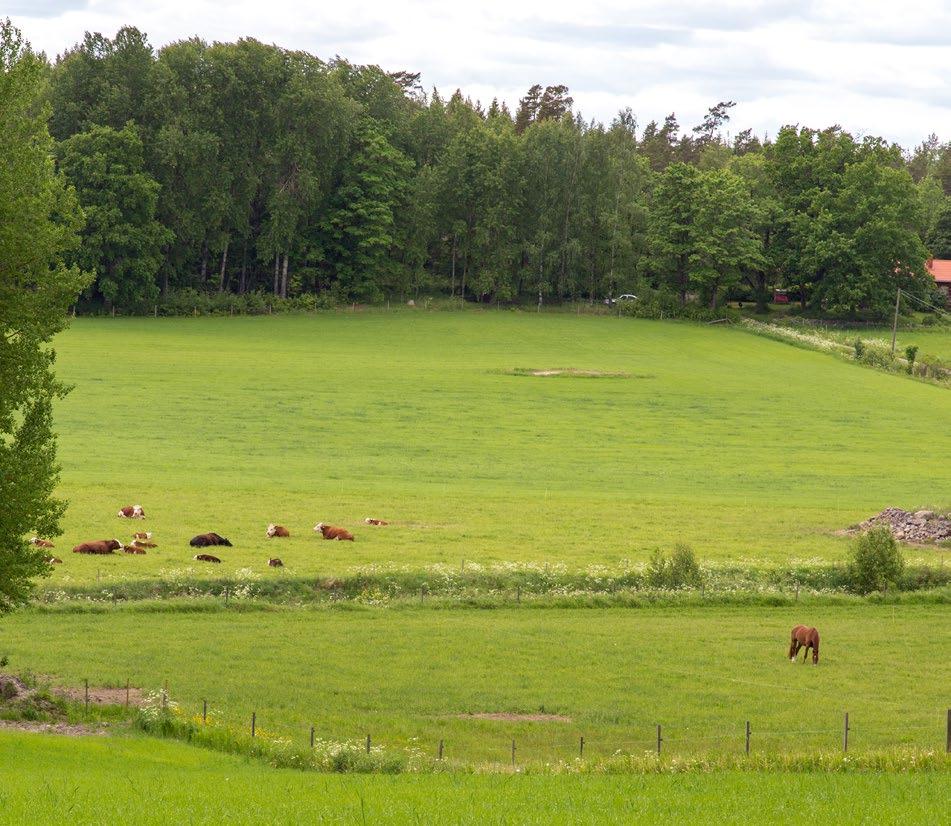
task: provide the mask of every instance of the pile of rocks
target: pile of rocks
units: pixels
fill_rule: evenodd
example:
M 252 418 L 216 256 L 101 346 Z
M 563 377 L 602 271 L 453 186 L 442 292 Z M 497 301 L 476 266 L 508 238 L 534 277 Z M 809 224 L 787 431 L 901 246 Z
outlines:
M 941 514 L 926 510 L 911 512 L 898 508 L 888 508 L 849 529 L 849 533 L 859 533 L 874 527 L 885 526 L 889 528 L 896 540 L 911 543 L 932 543 L 951 540 L 951 518 Z

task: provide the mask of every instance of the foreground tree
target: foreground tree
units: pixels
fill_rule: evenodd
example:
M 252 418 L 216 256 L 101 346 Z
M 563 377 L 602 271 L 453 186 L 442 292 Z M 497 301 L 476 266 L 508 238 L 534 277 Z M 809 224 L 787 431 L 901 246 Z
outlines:
M 67 390 L 53 374 L 54 353 L 48 346 L 53 335 L 65 326 L 67 308 L 88 280 L 77 269 L 64 266 L 63 255 L 76 247 L 81 218 L 75 196 L 54 168 L 52 157 L 53 144 L 46 127 L 47 112 L 40 104 L 47 69 L 8 21 L 0 23 L 0 187 L 0 421 L 0 615 L 27 600 L 33 579 L 48 571 L 42 555 L 24 540 L 29 531 L 48 536 L 59 535 L 58 521 L 66 505 L 52 496 L 58 477 L 51 414 L 53 401 Z

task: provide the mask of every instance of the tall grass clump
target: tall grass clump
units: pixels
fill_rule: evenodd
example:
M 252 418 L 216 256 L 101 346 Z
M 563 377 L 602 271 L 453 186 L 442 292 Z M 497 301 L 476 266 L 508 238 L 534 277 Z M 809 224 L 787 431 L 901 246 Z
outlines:
M 253 737 L 248 733 L 241 733 L 219 722 L 211 714 L 205 719 L 197 715 L 190 717 L 184 713 L 179 705 L 161 693 L 156 692 L 148 695 L 135 713 L 132 722 L 136 729 L 153 736 L 183 741 L 219 752 L 242 755 L 260 760 L 277 768 L 292 768 L 324 772 L 397 774 L 407 770 L 410 759 L 417 757 L 415 753 L 388 752 L 378 745 L 371 745 L 368 750 L 363 742 L 315 739 L 313 749 L 294 744 L 289 739 L 275 736 L 263 728 L 257 727 Z

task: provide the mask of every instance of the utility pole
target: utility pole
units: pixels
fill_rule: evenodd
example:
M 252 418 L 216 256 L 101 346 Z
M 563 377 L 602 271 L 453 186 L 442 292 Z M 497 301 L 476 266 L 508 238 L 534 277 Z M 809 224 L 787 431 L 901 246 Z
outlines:
M 896 346 L 897 324 L 901 291 L 899 287 L 896 296 L 895 310 L 894 312 L 891 351 L 892 358 L 894 358 Z

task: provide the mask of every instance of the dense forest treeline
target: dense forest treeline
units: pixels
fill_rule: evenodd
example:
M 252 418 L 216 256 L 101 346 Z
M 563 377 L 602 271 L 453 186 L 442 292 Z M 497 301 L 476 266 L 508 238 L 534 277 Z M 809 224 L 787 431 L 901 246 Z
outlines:
M 215 293 L 264 291 L 281 298 L 312 294 L 326 301 L 369 301 L 440 293 L 478 301 L 598 300 L 619 293 L 657 290 L 678 302 L 698 301 L 712 307 L 730 296 L 766 301 L 775 286 L 790 288 L 806 306 L 832 313 L 887 312 L 899 287 L 925 300 L 938 300 L 923 264 L 929 255 L 951 256 L 951 148 L 932 137 L 908 154 L 878 138 L 857 139 L 837 126 L 819 130 L 789 125 L 768 141 L 741 130 L 731 141 L 723 136 L 733 102 L 721 102 L 694 128 L 682 129 L 673 114 L 640 127 L 632 111 L 622 111 L 609 126 L 583 120 L 564 86 L 531 87 L 514 112 L 494 100 L 488 108 L 456 94 L 424 93 L 418 75 L 320 58 L 251 40 L 210 44 L 195 38 L 154 50 L 140 31 L 127 26 L 112 39 L 92 33 L 48 67 L 47 97 L 59 168 L 75 189 L 87 220 L 74 262 L 96 276 L 84 299 L 91 304 L 135 309 L 183 288 Z

